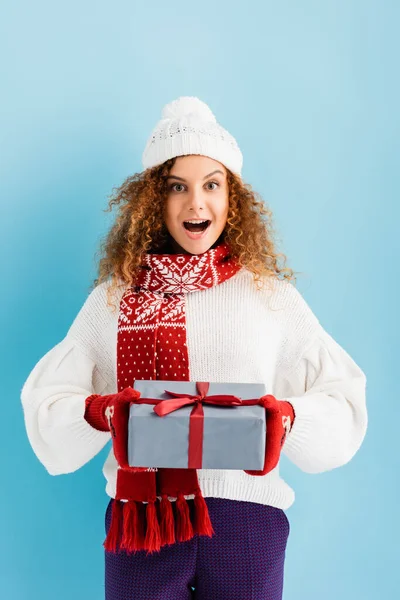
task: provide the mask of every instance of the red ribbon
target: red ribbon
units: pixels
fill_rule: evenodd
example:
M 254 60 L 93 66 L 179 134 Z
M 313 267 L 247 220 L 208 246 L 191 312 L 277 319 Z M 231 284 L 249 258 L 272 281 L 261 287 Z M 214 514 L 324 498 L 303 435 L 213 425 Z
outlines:
M 194 405 L 190 415 L 189 430 L 188 468 L 202 468 L 203 450 L 204 418 L 203 404 L 211 404 L 221 406 L 236 406 L 244 404 L 239 397 L 232 395 L 215 395 L 207 396 L 210 384 L 207 382 L 196 382 L 196 386 L 199 394 L 195 395 L 184 393 L 178 393 L 165 390 L 166 393 L 176 399 L 174 400 L 168 400 L 144 398 L 139 398 L 133 401 L 133 403 L 144 403 L 155 404 L 153 410 L 158 416 L 162 417 L 187 405 Z M 250 402 L 258 403 L 258 399 Z M 247 405 L 250 401 L 244 401 Z

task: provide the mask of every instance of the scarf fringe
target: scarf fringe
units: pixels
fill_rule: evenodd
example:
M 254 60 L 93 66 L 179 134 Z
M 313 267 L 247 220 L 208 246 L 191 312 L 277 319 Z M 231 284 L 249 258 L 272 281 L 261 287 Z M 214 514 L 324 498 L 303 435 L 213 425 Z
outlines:
M 143 523 L 139 516 L 139 507 L 135 501 L 129 501 L 124 503 L 123 518 L 123 537 L 121 543 L 121 548 L 127 550 L 127 552 L 134 552 L 143 548 L 145 539 Z
M 176 501 L 176 516 L 175 520 L 171 501 L 168 500 L 167 494 L 162 494 L 161 500 L 151 501 L 146 504 L 143 510 L 143 502 L 130 501 L 125 502 L 115 499 L 112 506 L 110 527 L 103 545 L 108 552 L 116 553 L 119 548 L 129 553 L 144 549 L 149 554 L 160 551 L 163 546 L 192 539 L 195 534 L 211 537 L 215 533 L 212 526 L 205 500 L 200 491 L 197 491 L 194 498 L 194 526 L 191 521 L 189 506 L 183 493 L 179 492 Z M 144 510 L 146 525 L 145 527 L 139 511 Z
M 147 503 L 146 512 L 146 518 L 147 522 L 145 542 L 144 546 L 148 553 L 151 553 L 155 551 L 159 551 L 161 547 L 161 539 L 160 528 L 158 520 L 157 511 L 155 501 L 151 501 Z
M 176 536 L 178 541 L 186 541 L 190 539 L 194 536 L 194 533 L 190 517 L 189 507 L 185 498 L 182 492 L 179 492 L 177 497 L 176 504 L 177 511 L 176 516 Z
M 161 536 L 162 544 L 166 545 L 175 543 L 175 538 L 174 517 L 173 513 L 172 504 L 168 499 L 168 495 L 163 493 L 160 505 L 161 521 L 160 530 L 161 528 Z
M 122 508 L 123 510 L 122 503 L 118 500 L 114 500 L 112 506 L 111 521 L 107 536 L 103 544 L 104 548 L 109 552 L 116 552 L 121 532 L 122 526 Z
M 197 491 L 194 498 L 195 512 L 195 525 L 194 527 L 195 531 L 198 535 L 202 535 L 210 537 L 215 533 L 210 518 L 207 505 L 201 491 Z

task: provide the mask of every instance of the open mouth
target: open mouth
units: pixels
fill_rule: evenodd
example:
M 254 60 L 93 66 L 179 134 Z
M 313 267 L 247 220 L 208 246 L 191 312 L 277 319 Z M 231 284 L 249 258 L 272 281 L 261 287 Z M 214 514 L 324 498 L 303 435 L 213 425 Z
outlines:
M 186 221 L 183 222 L 183 227 L 184 225 L 185 229 L 193 233 L 199 233 L 203 232 L 207 229 L 211 222 L 210 220 L 206 220 L 197 223 L 193 223 Z

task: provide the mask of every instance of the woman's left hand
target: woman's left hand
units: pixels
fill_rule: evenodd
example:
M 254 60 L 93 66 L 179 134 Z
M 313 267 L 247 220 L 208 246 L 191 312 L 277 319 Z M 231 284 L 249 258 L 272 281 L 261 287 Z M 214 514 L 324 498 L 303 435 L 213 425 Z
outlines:
M 247 474 L 258 476 L 266 474 L 276 467 L 279 461 L 281 450 L 285 441 L 286 437 L 292 428 L 295 417 L 293 406 L 288 401 L 282 400 L 278 400 L 272 395 L 269 394 L 261 398 L 266 414 L 266 441 L 264 466 L 262 470 L 245 470 Z

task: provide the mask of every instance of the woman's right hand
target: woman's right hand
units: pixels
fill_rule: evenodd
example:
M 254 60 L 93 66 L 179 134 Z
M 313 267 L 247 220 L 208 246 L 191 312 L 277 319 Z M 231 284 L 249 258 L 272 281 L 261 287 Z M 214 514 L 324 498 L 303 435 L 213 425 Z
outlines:
M 86 398 L 84 418 L 93 427 L 101 431 L 110 431 L 111 433 L 113 446 L 115 457 L 120 467 L 128 467 L 127 449 L 129 410 L 132 401 L 140 397 L 140 392 L 128 386 L 120 392 L 114 394 L 106 395 L 93 394 Z

